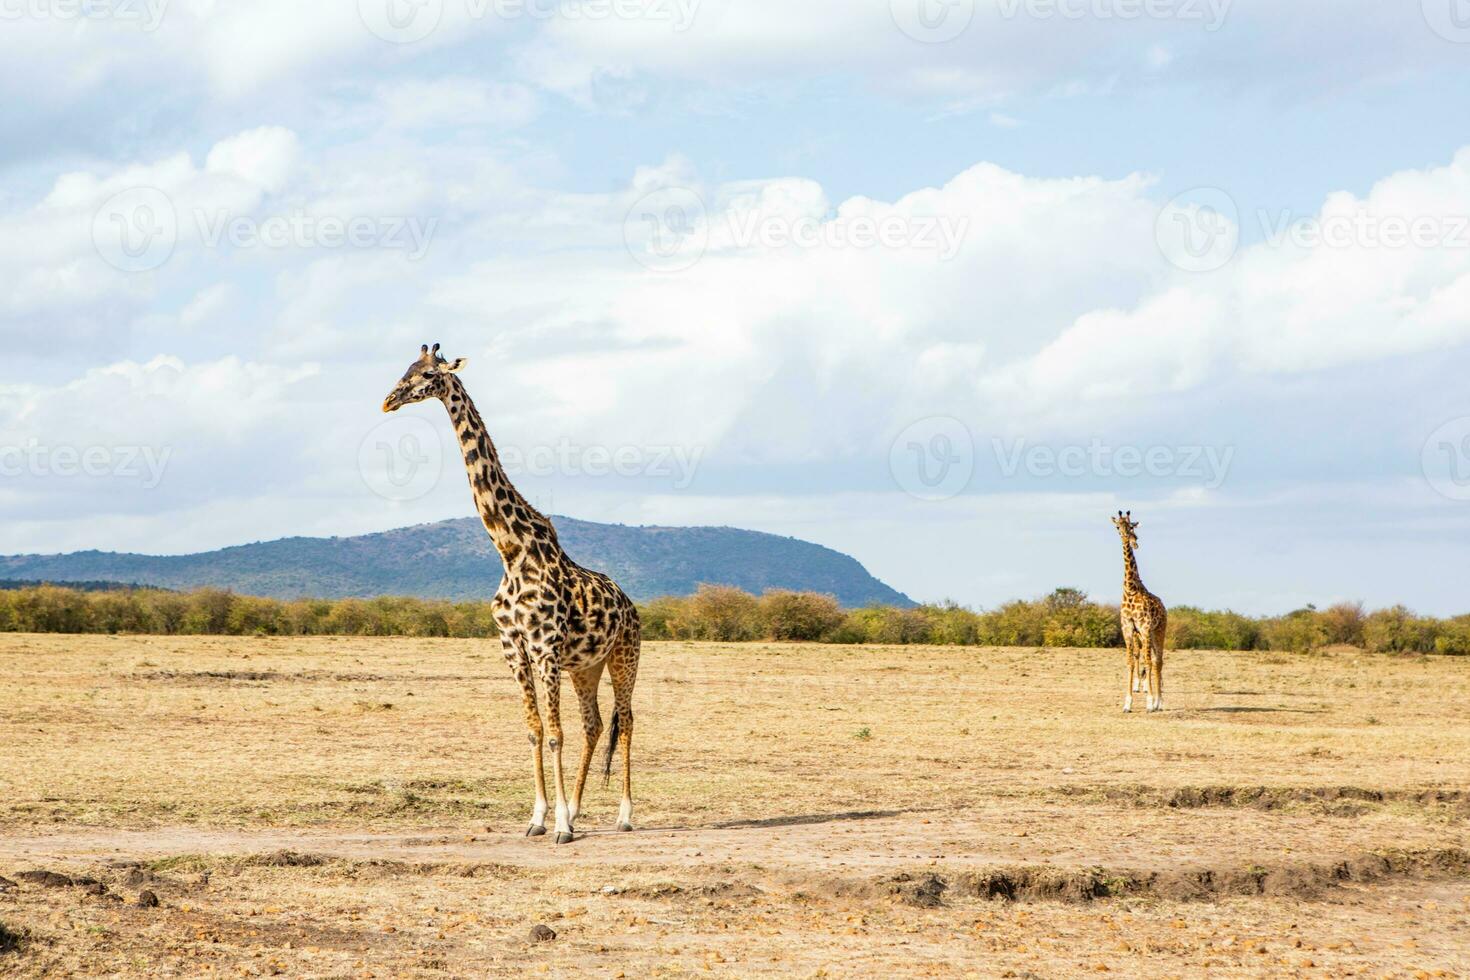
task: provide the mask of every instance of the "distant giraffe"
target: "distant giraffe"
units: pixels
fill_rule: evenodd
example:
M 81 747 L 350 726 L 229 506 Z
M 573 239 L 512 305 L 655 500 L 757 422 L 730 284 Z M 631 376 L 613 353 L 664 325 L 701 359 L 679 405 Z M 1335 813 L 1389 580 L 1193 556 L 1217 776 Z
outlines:
M 1112 520 L 1122 539 L 1124 558 L 1124 583 L 1120 614 L 1122 632 L 1127 649 L 1128 669 L 1128 685 L 1123 710 L 1131 713 L 1134 693 L 1140 690 L 1146 678 L 1149 690 L 1147 711 L 1162 711 L 1164 643 L 1167 625 L 1167 611 L 1161 600 L 1146 589 L 1141 581 L 1134 552 L 1138 544 L 1136 529 L 1140 524 L 1131 520 L 1131 512 L 1120 511 Z
M 610 778 L 614 752 L 620 739 L 624 762 L 618 830 L 632 831 L 631 771 L 632 697 L 641 648 L 639 617 L 630 599 L 607 576 L 579 567 L 561 549 L 553 525 L 513 488 L 480 416 L 455 373 L 466 363 L 464 358 L 446 362 L 435 343 L 432 350 L 426 345 L 382 404 L 385 412 L 434 397 L 447 407 L 460 444 L 479 515 L 504 563 L 504 576 L 491 606 L 508 664 L 522 689 L 532 755 L 536 799 L 527 836 L 543 836 L 548 805 L 543 767 L 542 726 L 532 668 L 542 679 L 556 795 L 555 824 L 557 844 L 571 842 L 589 769 L 602 727 L 596 696 L 604 665 L 608 668 L 614 692 L 614 713 L 603 773 Z M 579 703 L 586 742 L 573 795 L 566 794 L 562 762 L 563 734 L 560 716 L 560 685 L 563 671 L 570 675 Z

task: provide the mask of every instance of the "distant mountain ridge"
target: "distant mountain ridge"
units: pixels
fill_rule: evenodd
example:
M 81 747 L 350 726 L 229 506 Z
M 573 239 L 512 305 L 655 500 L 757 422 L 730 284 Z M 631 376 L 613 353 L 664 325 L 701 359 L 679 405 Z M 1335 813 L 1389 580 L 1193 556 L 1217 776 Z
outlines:
M 57 555 L 0 556 L 0 578 L 56 582 L 130 582 L 180 590 L 208 586 L 275 598 L 399 595 L 460 600 L 490 598 L 503 576 L 501 560 L 478 518 L 462 518 L 351 537 L 279 539 L 188 555 L 166 556 L 88 551 Z M 692 593 L 700 583 L 732 585 L 757 594 L 775 588 L 830 593 L 848 608 L 874 604 L 913 606 L 912 600 L 873 577 L 857 560 L 831 549 L 793 538 L 726 527 L 638 527 L 604 524 L 554 517 L 561 544 L 576 562 L 611 575 L 636 601 Z

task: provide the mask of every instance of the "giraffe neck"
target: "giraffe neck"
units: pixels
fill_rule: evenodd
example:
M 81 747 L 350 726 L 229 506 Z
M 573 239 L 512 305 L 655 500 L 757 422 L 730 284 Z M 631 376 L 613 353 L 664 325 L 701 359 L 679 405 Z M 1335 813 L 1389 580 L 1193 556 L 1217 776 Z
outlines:
M 510 481 L 481 417 L 458 378 L 451 374 L 441 399 L 448 410 L 460 445 L 478 513 L 504 563 L 508 574 L 514 574 L 527 556 L 538 556 L 545 561 L 560 551 L 553 524 L 521 495 Z
M 1124 594 L 1132 594 L 1146 591 L 1140 577 L 1135 556 L 1133 550 L 1125 540 L 1123 544 L 1124 560 Z

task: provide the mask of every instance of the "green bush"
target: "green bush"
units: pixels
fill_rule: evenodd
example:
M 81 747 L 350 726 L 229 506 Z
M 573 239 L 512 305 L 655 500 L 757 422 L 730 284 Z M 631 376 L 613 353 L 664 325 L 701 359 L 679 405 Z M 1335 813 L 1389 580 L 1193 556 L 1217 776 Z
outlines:
M 676 631 L 685 617 L 685 600 L 677 597 L 662 597 L 651 601 L 639 609 L 643 638 L 648 639 L 661 640 L 685 638 L 677 635 Z
M 282 632 L 283 618 L 283 605 L 279 600 L 249 596 L 237 596 L 232 598 L 226 618 L 226 630 L 233 635 L 274 635 Z
M 1321 616 L 1315 609 L 1309 607 L 1283 616 L 1265 620 L 1262 624 L 1261 631 L 1266 648 L 1279 651 L 1304 652 L 1317 649 L 1326 644 L 1328 633 Z
M 156 631 L 166 634 L 176 634 L 184 632 L 183 625 L 189 612 L 190 600 L 186 595 L 158 590 L 146 590 L 128 593 L 134 600 L 147 609 Z
M 188 634 L 223 634 L 228 632 L 230 611 L 234 597 L 227 591 L 215 589 L 202 589 L 189 594 L 187 606 L 181 622 L 180 632 Z
M 835 597 L 813 593 L 804 593 L 782 590 L 772 590 L 764 594 L 759 601 L 759 613 L 764 625 L 764 635 L 771 640 L 816 642 L 825 638 L 843 623 L 845 616 Z
M 37 588 L 21 590 L 14 594 L 14 618 L 17 630 L 27 632 L 83 633 L 94 630 L 87 594 L 53 586 L 42 586 Z
M 1041 601 L 1041 611 L 1043 616 L 1042 645 L 1056 647 L 1113 647 L 1122 645 L 1121 625 L 1117 608 L 1090 602 L 1086 594 L 1077 589 L 1060 588 Z
M 360 599 L 348 598 L 336 601 L 325 623 L 327 633 L 352 636 L 372 635 L 374 631 L 373 616 L 367 604 Z
M 1326 632 L 1326 643 L 1336 645 L 1363 646 L 1364 637 L 1365 612 L 1362 602 L 1346 602 L 1335 604 L 1318 615 Z
M 730 642 L 755 640 L 763 638 L 765 632 L 761 617 L 759 599 L 735 587 L 701 584 L 694 595 L 687 600 L 686 613 L 690 635 L 686 638 Z
M 980 615 L 951 601 L 947 601 L 937 606 L 929 607 L 931 627 L 931 637 L 929 642 L 941 645 L 979 645 L 981 641 L 981 619 Z
M 105 592 L 88 595 L 88 600 L 93 631 L 112 634 L 125 633 L 143 634 L 161 632 L 161 627 L 152 608 L 125 592 Z
M 1465 656 L 1470 656 L 1470 616 L 1461 616 L 1442 623 L 1435 641 L 1435 652 L 1443 654 Z
M 287 635 L 318 635 L 330 632 L 327 627 L 334 605 L 333 600 L 305 599 L 298 599 L 285 604 L 281 614 L 281 633 Z
M 934 642 L 936 617 L 933 610 L 925 607 L 906 609 L 874 606 L 850 612 L 834 633 L 834 639 L 838 642 L 895 645 L 926 644 Z
M 1169 610 L 1165 647 L 1172 649 L 1241 650 L 1259 649 L 1262 645 L 1260 623 L 1230 611 L 1204 611 L 1194 607 L 1182 606 Z
M 991 612 L 982 614 L 979 632 L 981 642 L 986 645 L 1003 646 L 1039 646 L 1044 643 L 1045 631 L 1045 614 L 1038 603 L 1019 601 L 1012 601 Z
M 1418 617 L 1401 604 L 1388 609 L 1376 611 L 1367 617 L 1363 626 L 1364 645 L 1367 649 L 1377 652 L 1408 652 L 1427 653 L 1435 650 L 1440 628 L 1439 622 Z

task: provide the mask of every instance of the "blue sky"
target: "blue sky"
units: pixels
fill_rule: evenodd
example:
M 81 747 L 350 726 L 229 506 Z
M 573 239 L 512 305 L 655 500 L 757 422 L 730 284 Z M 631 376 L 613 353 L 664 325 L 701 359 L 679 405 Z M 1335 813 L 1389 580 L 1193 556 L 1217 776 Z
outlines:
M 1470 609 L 1453 577 L 1470 529 L 1470 136 L 1470 11 L 1461 0 L 860 0 L 535 0 L 414 0 L 108 0 L 88 19 L 51 0 L 0 0 L 0 332 L 0 553 L 101 549 L 176 553 L 292 534 L 350 534 L 472 512 L 441 408 L 421 405 L 385 421 L 376 406 L 424 340 L 470 358 L 464 377 L 529 496 L 560 514 L 622 523 L 719 523 L 796 535 L 844 550 L 914 597 L 988 605 L 1070 584 L 1108 598 L 1119 588 L 1118 542 L 1106 516 L 1124 506 L 1141 518 L 1143 576 L 1167 601 L 1268 612 L 1350 598 L 1444 613 Z

